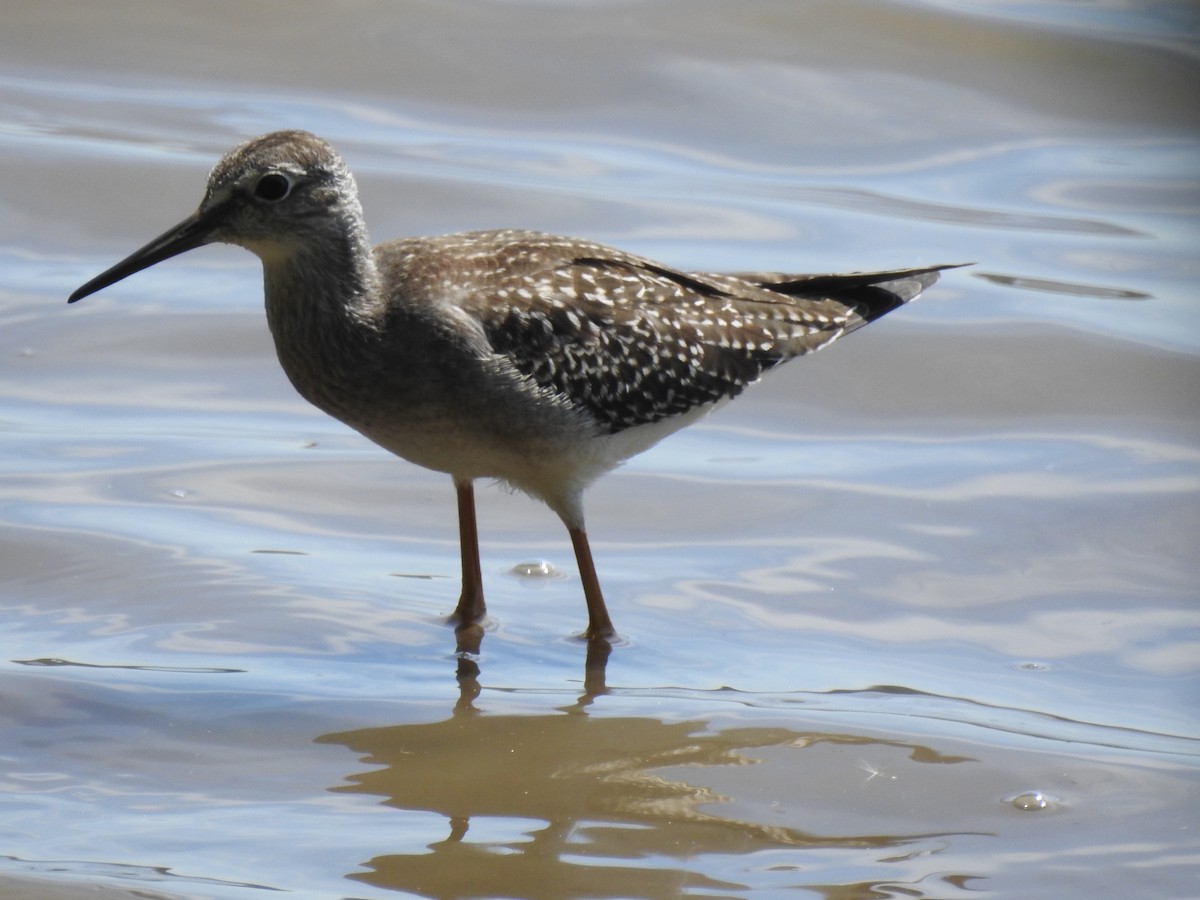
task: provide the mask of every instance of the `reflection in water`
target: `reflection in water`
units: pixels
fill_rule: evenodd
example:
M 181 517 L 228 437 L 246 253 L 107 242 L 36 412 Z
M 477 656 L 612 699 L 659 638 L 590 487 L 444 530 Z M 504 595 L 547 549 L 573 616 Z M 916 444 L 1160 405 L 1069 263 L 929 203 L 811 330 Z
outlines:
M 819 780 L 824 766 L 806 767 L 800 754 L 832 746 L 851 748 L 856 761 L 873 748 L 899 749 L 915 762 L 950 764 L 973 761 L 966 757 L 940 754 L 930 747 L 849 734 L 798 731 L 777 727 L 738 727 L 715 732 L 707 722 L 587 714 L 587 706 L 603 691 L 605 648 L 590 647 L 588 685 L 576 703 L 547 715 L 491 714 L 475 705 L 481 694 L 476 660 L 481 629 L 458 630 L 460 697 L 451 717 L 441 722 L 361 729 L 322 736 L 318 742 L 347 746 L 372 766 L 333 790 L 382 797 L 386 805 L 414 814 L 397 821 L 392 832 L 395 851 L 376 855 L 365 864 L 370 871 L 349 876 L 374 885 L 433 897 L 498 896 L 673 896 L 685 889 L 737 890 L 746 886 L 709 878 L 697 860 L 781 850 L 906 848 L 901 855 L 929 851 L 908 846 L 943 834 L 828 834 L 818 821 L 804 829 L 721 814 L 740 801 L 700 782 L 708 776 L 764 762 L 763 753 L 785 753 L 788 783 L 778 786 L 780 798 L 803 795 L 806 770 Z M 420 816 L 431 813 L 439 818 L 431 825 Z M 788 814 L 821 819 L 820 812 Z M 796 802 L 772 798 L 768 806 Z
M 480 673 L 478 663 L 484 631 L 483 626 L 477 623 L 466 624 L 455 627 L 456 642 L 457 676 L 462 693 L 459 705 L 470 702 L 481 691 L 477 680 Z M 578 702 L 579 707 L 589 705 L 594 698 L 607 692 L 606 679 L 606 667 L 612 651 L 612 643 L 604 637 L 591 637 L 586 640 L 586 650 L 584 680 L 584 691 Z
M 822 896 L 828 900 L 882 900 L 894 897 L 911 897 L 915 898 L 948 896 L 947 891 L 951 890 L 970 896 L 984 888 L 980 886 L 981 879 L 974 875 L 939 874 L 915 881 L 888 880 L 841 884 L 817 885 L 807 885 L 809 890 Z
M 98 669 L 122 669 L 140 671 L 151 671 L 196 674 L 225 674 L 246 673 L 244 669 L 218 667 L 195 667 L 163 666 L 128 664 L 111 664 L 89 663 L 58 658 L 38 658 L 25 660 L 13 659 L 12 663 L 29 666 L 58 667 L 76 667 Z
M 1153 295 L 1145 292 L 1115 287 L 1076 283 L 1064 281 L 976 271 L 976 276 L 992 283 L 1021 289 L 1100 299 L 1127 300 L 1142 300 L 1153 299 Z
M 1113 237 L 1145 237 L 1144 233 L 1111 220 L 1030 212 L 1016 213 L 1009 210 L 990 209 L 959 204 L 936 203 L 861 189 L 835 188 L 806 186 L 792 191 L 793 196 L 800 197 L 813 204 L 825 204 L 839 209 L 885 211 L 912 221 L 936 221 L 983 228 L 1020 230 L 1040 233 L 1098 235 Z
M 193 892 L 197 886 L 277 892 L 281 889 L 266 884 L 228 880 L 180 873 L 163 866 L 102 862 L 91 859 L 31 859 L 3 854 L 0 858 L 2 877 L 0 889 L 17 890 L 16 894 L 5 893 L 4 897 L 17 896 L 24 898 L 50 898 L 68 895 L 61 892 L 64 875 L 88 881 L 87 886 L 81 885 L 78 894 L 72 893 L 68 896 L 82 896 L 86 892 L 116 898 L 123 896 L 145 900 L 169 900 L 182 896 L 200 896 Z M 96 881 L 111 881 L 114 885 L 133 886 L 128 894 L 117 893 L 115 888 L 91 886 Z M 159 889 L 188 892 L 184 894 L 163 894 Z M 27 877 L 29 882 L 9 880 L 15 874 L 18 878 Z M 223 891 L 219 896 L 230 896 Z

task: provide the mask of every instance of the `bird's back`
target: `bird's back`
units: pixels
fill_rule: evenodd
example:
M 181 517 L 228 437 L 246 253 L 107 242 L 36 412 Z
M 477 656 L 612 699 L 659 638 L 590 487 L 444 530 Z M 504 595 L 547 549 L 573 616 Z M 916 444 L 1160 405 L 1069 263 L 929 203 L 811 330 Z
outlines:
M 936 280 L 939 267 L 846 275 L 732 274 L 686 273 L 596 243 L 526 231 L 486 231 L 389 242 L 376 249 L 385 283 L 404 286 L 392 301 L 447 320 L 448 326 L 470 336 L 481 354 L 498 358 L 544 397 L 567 405 L 608 433 L 663 421 L 736 395 L 768 370 L 793 357 L 814 351 L 909 301 Z

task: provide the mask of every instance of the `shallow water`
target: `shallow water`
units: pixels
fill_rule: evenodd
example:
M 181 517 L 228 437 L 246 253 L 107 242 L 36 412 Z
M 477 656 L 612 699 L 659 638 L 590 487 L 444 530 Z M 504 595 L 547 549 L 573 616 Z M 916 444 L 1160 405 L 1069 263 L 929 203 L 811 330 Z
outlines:
M 4 718 L 0 892 L 11 897 L 251 897 L 278 890 L 306 897 L 1191 897 L 1200 855 L 1200 591 L 1200 355 L 1196 10 L 1190 3 L 917 3 L 514 2 L 303 4 L 15 4 L 0 35 L 0 149 L 8 175 L 0 189 L 0 713 Z M 514 225 L 589 236 L 694 269 L 844 270 L 973 260 L 912 305 L 826 352 L 789 365 L 736 402 L 603 479 L 589 495 L 589 527 L 621 642 L 603 668 L 574 638 L 584 610 L 566 535 L 544 507 L 493 489 L 478 492 L 491 620 L 473 676 L 456 677 L 453 634 L 441 623 L 457 597 L 457 546 L 449 481 L 392 459 L 298 399 L 279 370 L 263 323 L 257 261 L 232 247 L 195 251 L 67 308 L 69 291 L 192 210 L 208 167 L 238 139 L 280 127 L 306 127 L 332 140 L 358 175 L 374 237 Z

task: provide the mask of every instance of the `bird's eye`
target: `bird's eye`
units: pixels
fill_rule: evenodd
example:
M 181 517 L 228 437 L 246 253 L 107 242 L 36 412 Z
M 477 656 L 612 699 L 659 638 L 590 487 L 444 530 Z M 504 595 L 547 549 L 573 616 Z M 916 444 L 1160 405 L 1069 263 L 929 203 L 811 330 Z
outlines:
M 257 198 L 271 202 L 276 202 L 283 199 L 291 192 L 292 182 L 287 176 L 277 173 L 269 173 L 262 177 L 255 186 L 254 193 Z

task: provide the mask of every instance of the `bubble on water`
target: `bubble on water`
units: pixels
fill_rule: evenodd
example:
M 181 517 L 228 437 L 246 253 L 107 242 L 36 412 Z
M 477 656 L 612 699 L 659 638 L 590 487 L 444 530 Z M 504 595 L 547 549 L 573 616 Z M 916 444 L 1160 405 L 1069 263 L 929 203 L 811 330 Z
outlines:
M 1016 664 L 1015 668 L 1023 671 L 1040 672 L 1049 671 L 1052 667 L 1050 664 L 1038 661 L 1023 661 Z
M 535 578 L 548 578 L 557 577 L 561 574 L 554 564 L 545 560 L 534 560 L 517 563 L 510 571 L 514 574 L 522 577 Z
M 1004 801 L 1021 811 L 1053 811 L 1061 807 L 1061 800 L 1053 795 L 1037 790 L 1027 790 L 1004 798 Z

